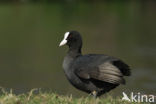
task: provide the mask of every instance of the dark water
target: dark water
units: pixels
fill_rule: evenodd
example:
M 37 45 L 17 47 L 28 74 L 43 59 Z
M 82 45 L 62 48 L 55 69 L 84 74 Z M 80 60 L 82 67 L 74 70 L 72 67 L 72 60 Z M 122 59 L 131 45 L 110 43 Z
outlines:
M 0 86 L 8 89 L 12 88 L 15 93 L 22 93 L 28 91 L 33 88 L 40 88 L 64 94 L 82 95 L 84 94 L 71 86 L 65 77 L 62 66 L 63 57 L 66 55 L 67 47 L 58 47 L 59 43 L 63 37 L 65 32 L 71 30 L 77 30 L 82 34 L 84 42 L 83 49 L 83 54 L 92 53 L 97 53 L 101 54 L 104 53 L 113 56 L 119 57 L 131 66 L 132 72 L 132 76 L 127 79 L 127 86 L 121 86 L 111 92 L 120 95 L 122 91 L 129 92 L 142 92 L 148 94 L 156 94 L 156 56 L 156 12 L 155 14 L 156 7 L 155 2 L 82 2 L 78 3 L 72 2 L 68 3 L 57 3 L 43 4 L 39 3 L 27 4 L 1 4 L 0 7 Z

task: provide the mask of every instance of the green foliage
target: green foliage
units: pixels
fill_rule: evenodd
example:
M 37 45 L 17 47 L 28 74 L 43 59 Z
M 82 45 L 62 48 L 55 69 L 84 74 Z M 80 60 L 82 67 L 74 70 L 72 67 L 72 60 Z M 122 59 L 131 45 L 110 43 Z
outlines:
M 135 103 L 125 102 L 121 101 L 121 97 L 115 98 L 114 98 L 111 96 L 101 97 L 96 99 L 91 96 L 86 97 L 76 98 L 72 97 L 72 95 L 70 96 L 65 96 L 59 95 L 55 93 L 44 93 L 40 91 L 38 92 L 40 93 L 36 94 L 32 93 L 35 91 L 34 89 L 29 92 L 30 93 L 18 95 L 13 94 L 11 90 L 9 93 L 3 90 L 2 91 L 3 94 L 1 94 L 0 99 L 0 104 L 138 104 L 140 103 Z

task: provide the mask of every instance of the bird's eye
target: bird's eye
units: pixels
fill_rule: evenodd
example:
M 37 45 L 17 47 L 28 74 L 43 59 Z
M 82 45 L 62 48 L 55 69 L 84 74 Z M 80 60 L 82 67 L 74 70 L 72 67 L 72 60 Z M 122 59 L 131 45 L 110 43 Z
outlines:
M 72 36 L 73 35 L 69 34 L 68 39 L 72 38 Z

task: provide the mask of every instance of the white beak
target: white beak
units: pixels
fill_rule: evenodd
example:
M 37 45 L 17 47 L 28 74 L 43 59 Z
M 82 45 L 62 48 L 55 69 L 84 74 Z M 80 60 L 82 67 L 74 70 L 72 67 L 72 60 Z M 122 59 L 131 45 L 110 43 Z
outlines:
M 61 42 L 59 46 L 62 46 L 66 44 L 67 42 L 68 35 L 71 33 L 67 32 L 66 32 L 64 36 L 64 38 Z
M 66 44 L 67 42 L 67 40 L 62 40 L 59 46 L 60 47 Z

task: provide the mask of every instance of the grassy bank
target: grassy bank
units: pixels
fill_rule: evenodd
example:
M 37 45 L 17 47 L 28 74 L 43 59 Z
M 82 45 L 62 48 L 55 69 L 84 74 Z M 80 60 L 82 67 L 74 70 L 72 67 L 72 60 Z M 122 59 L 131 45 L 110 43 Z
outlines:
M 40 92 L 37 94 L 33 94 L 33 91 L 35 90 L 30 91 L 30 92 L 26 94 L 16 95 L 11 92 L 13 91 L 8 92 L 4 91 L 2 91 L 2 94 L 0 96 L 0 104 L 144 104 L 142 103 L 135 103 L 125 102 L 121 101 L 121 97 L 115 98 L 111 98 L 113 97 L 109 96 L 98 98 L 96 99 L 91 96 L 79 98 L 75 98 L 71 96 L 66 96 L 60 95 L 53 93 L 46 93 Z

